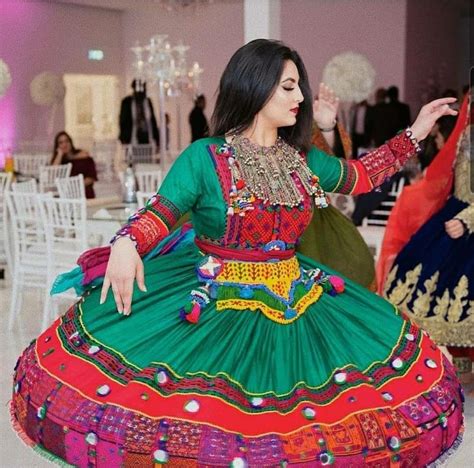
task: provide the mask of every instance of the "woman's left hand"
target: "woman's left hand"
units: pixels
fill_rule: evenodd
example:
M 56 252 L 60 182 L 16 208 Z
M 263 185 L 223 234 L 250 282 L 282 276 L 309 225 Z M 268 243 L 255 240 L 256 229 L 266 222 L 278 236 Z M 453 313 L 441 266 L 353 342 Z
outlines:
M 460 220 L 456 219 L 452 219 L 446 222 L 445 223 L 445 229 L 447 233 L 451 238 L 456 239 L 461 237 L 464 233 L 465 228 L 463 224 Z
M 434 125 L 439 118 L 446 115 L 456 116 L 459 113 L 448 106 L 455 102 L 457 98 L 450 97 L 443 98 L 432 101 L 422 107 L 415 121 L 411 126 L 411 129 L 415 138 L 420 141 L 426 138 Z
M 318 98 L 315 99 L 313 105 L 313 116 L 319 128 L 330 128 L 335 125 L 336 117 L 339 104 L 339 98 L 335 95 L 334 91 L 323 83 L 321 83 L 319 87 Z

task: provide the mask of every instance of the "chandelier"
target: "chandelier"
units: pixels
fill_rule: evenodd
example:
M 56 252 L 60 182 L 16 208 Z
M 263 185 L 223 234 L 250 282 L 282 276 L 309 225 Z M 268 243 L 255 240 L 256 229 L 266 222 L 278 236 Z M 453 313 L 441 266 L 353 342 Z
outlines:
M 151 37 L 148 45 L 142 47 L 138 42 L 131 49 L 134 55 L 132 67 L 135 79 L 158 85 L 159 95 L 158 93 L 160 117 L 160 151 L 166 151 L 167 145 L 167 138 L 165 126 L 165 96 L 178 97 L 184 94 L 197 95 L 200 87 L 200 78 L 203 71 L 198 62 L 194 62 L 190 68 L 187 64 L 187 53 L 190 47 L 180 43 L 173 47 L 168 39 L 168 35 L 159 34 Z M 183 0 L 178 3 L 191 3 L 191 0 Z M 194 0 L 194 3 L 201 0 Z
M 203 71 L 198 62 L 194 62 L 192 66 L 188 68 L 187 63 L 187 53 L 190 47 L 180 43 L 173 47 L 167 39 L 168 35 L 160 34 L 153 36 L 150 40 L 149 45 L 141 46 L 138 42 L 131 49 L 134 55 L 133 66 L 134 77 L 148 82 L 162 84 L 168 96 L 177 96 L 184 92 L 197 93 L 200 86 L 200 78 Z

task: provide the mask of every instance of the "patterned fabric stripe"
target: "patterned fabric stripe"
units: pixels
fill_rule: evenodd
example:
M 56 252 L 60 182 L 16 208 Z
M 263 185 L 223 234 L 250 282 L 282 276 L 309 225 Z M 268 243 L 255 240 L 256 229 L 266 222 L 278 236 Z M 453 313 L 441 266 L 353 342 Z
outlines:
M 364 395 L 371 394 L 371 398 L 360 400 L 370 405 L 380 399 L 382 394 L 393 392 L 389 405 L 399 403 L 410 396 L 413 389 L 409 385 L 402 389 L 398 388 L 401 376 L 413 382 L 422 392 L 440 373 L 439 356 L 429 339 L 418 337 L 425 354 L 429 354 L 438 364 L 434 369 L 427 368 L 426 362 L 420 358 L 410 366 L 407 365 L 393 373 L 393 362 L 396 358 L 397 348 L 385 364 L 389 369 L 382 382 L 377 382 L 370 372 L 362 373 L 356 366 L 347 366 L 343 369 L 336 370 L 326 383 L 316 388 L 300 382 L 287 395 L 261 394 L 247 393 L 238 382 L 233 381 L 227 375 L 208 376 L 204 373 L 188 374 L 184 377 L 176 376 L 166 363 L 155 363 L 138 373 L 128 374 L 130 379 L 125 387 L 115 377 L 105 373 L 97 364 L 84 359 L 83 355 L 77 356 L 67 353 L 58 337 L 49 334 L 38 338 L 37 346 L 38 359 L 48 364 L 49 372 L 66 384 L 76 388 L 78 382 L 68 380 L 68 375 L 88 375 L 91 382 L 90 388 L 80 390 L 97 401 L 97 388 L 106 384 L 118 395 L 117 390 L 125 388 L 127 395 L 131 388 L 135 388 L 135 400 L 139 399 L 144 390 L 150 400 L 165 398 L 168 403 L 170 398 L 179 400 L 190 395 L 200 395 L 206 398 L 218 398 L 222 403 L 240 411 L 255 413 L 275 410 L 284 414 L 292 411 L 305 402 L 324 406 L 331 405 L 337 401 L 342 405 L 346 404 L 352 407 L 351 397 L 360 392 Z M 121 397 L 112 402 L 127 409 L 139 409 L 139 402 L 133 403 L 134 398 L 127 398 L 124 403 Z M 261 408 L 251 404 L 254 397 L 264 397 L 266 404 Z M 163 383 L 159 383 L 158 374 L 164 370 L 166 378 Z M 102 350 L 106 357 L 102 359 L 111 367 L 115 366 L 113 360 L 107 361 L 106 350 Z M 60 368 L 63 362 L 68 362 L 69 373 Z M 415 380 L 419 375 L 424 376 L 422 383 Z M 135 387 L 140 384 L 145 386 L 140 390 Z M 406 395 L 400 395 L 400 390 L 404 391 Z M 54 359 L 57 365 L 51 364 Z M 340 380 L 343 373 L 345 378 Z
M 409 321 L 405 321 L 403 329 L 399 339 L 388 359 L 383 362 L 373 363 L 366 372 L 377 384 L 375 385 L 380 386 L 387 382 L 395 376 L 402 370 L 411 367 L 417 360 L 421 351 L 419 347 L 422 335 L 421 331 Z M 398 365 L 402 365 L 400 369 L 396 369 Z
M 226 205 L 230 205 L 230 191 L 232 182 L 231 175 L 228 165 L 228 161 L 226 156 L 217 153 L 217 149 L 221 146 L 216 144 L 208 145 L 208 151 L 214 166 L 218 178 L 222 193 L 222 196 L 226 203 Z M 224 234 L 222 240 L 225 246 L 235 241 L 238 230 L 236 224 L 238 221 L 232 216 L 226 216 L 226 222 Z
M 263 313 L 266 317 L 275 322 L 282 324 L 289 324 L 293 322 L 301 316 L 311 304 L 314 304 L 321 296 L 323 292 L 323 288 L 318 285 L 313 285 L 312 288 L 303 295 L 294 306 L 297 315 L 287 320 L 285 317 L 284 311 L 269 306 L 264 302 L 256 300 L 251 300 L 234 298 L 223 300 L 218 300 L 216 306 L 216 310 L 221 311 L 230 310 L 259 312 Z
M 121 354 L 91 338 L 86 332 L 81 321 L 82 311 L 81 304 L 79 303 L 72 306 L 60 320 L 60 323 L 57 329 L 58 336 L 61 341 L 63 348 L 69 353 L 87 361 L 96 366 L 109 377 L 124 385 L 135 377 L 140 371 L 140 369 L 124 359 Z
M 345 194 L 347 195 L 367 192 L 371 190 L 373 186 L 365 175 L 365 169 L 359 161 L 338 159 L 341 166 L 341 173 L 338 182 L 332 191 L 332 192 Z
M 382 409 L 352 415 L 342 422 L 334 425 L 315 424 L 286 435 L 271 434 L 250 438 L 220 430 L 204 424 L 165 418 L 154 420 L 131 414 L 117 414 L 113 408 L 107 408 L 101 415 L 99 427 L 126 427 L 112 438 L 99 429 L 96 444 L 91 447 L 81 442 L 86 436 L 87 428 L 82 433 L 55 422 L 20 419 L 19 408 L 24 407 L 26 412 L 34 414 L 34 407 L 19 393 L 12 401 L 11 412 L 15 429 L 27 444 L 41 450 L 46 457 L 57 462 L 62 458 L 77 466 L 94 465 L 133 467 L 142 466 L 151 466 L 157 447 L 170 466 L 186 468 L 205 466 L 283 466 L 290 464 L 300 466 L 310 464 L 325 465 L 335 463 L 339 466 L 424 466 L 457 447 L 460 439 L 455 437 L 459 428 L 460 408 L 456 406 L 445 415 L 444 424 L 436 417 L 433 429 L 443 434 L 442 444 L 423 444 L 423 440 L 429 437 L 433 430 L 416 424 L 396 410 Z M 56 437 L 52 440 L 48 438 L 46 446 L 39 446 L 36 436 L 42 426 L 47 426 Z M 77 441 L 68 451 L 58 448 Z
M 108 381 L 110 391 L 105 398 L 98 395 L 95 390 L 103 386 L 103 375 L 98 379 L 93 371 L 88 373 L 81 362 L 68 361 L 68 369 L 62 371 L 59 381 L 66 384 L 57 388 L 58 377 L 50 374 L 62 357 L 52 352 L 47 357 L 41 357 L 41 343 L 38 342 L 36 358 L 23 359 L 17 370 L 15 391 L 25 393 L 34 388 L 34 405 L 40 407 L 56 386 L 61 397 L 64 391 L 70 392 L 77 384 L 76 375 L 87 375 L 90 388 L 86 388 L 83 381 L 80 391 L 80 398 L 90 401 L 92 405 L 112 407 L 122 408 L 154 419 L 164 417 L 197 422 L 253 437 L 271 433 L 280 434 L 287 434 L 307 426 L 305 419 L 313 419 L 312 415 L 301 411 L 307 408 L 314 410 L 318 424 L 335 424 L 350 415 L 383 408 L 398 408 L 408 401 L 421 398 L 429 392 L 429 398 L 440 401 L 439 411 L 448 410 L 452 402 L 446 395 L 456 396 L 456 379 L 446 375 L 454 370 L 438 350 L 430 350 L 429 341 L 426 337 L 421 343 L 424 359 L 434 359 L 438 364 L 437 368 L 428 370 L 422 361 L 404 377 L 402 386 L 400 378 L 392 384 L 384 386 L 382 394 L 391 394 L 392 398 L 389 402 L 370 386 L 366 384 L 341 392 L 337 399 L 325 405 L 318 405 L 311 401 L 304 402 L 288 415 L 273 411 L 261 412 L 255 410 L 244 412 L 235 407 L 208 393 L 201 395 L 194 393 L 164 397 L 160 396 L 149 387 L 138 382 L 131 382 L 124 390 Z M 421 373 L 425 376 L 424 382 L 417 382 L 415 376 Z M 189 411 L 187 408 L 190 401 L 194 401 L 195 410 Z M 38 367 L 36 360 L 46 361 L 42 364 L 38 361 L 43 370 Z M 44 371 L 46 362 L 49 370 L 49 375 Z M 460 405 L 459 394 L 455 404 Z M 54 413 L 53 404 L 48 411 Z M 72 382 L 66 381 L 72 375 Z M 44 391 L 37 385 L 43 385 Z M 63 413 L 62 420 L 66 420 Z
M 222 191 L 223 198 L 228 205 L 230 201 L 230 197 L 229 195 L 231 187 L 231 176 L 228 165 L 227 157 L 223 155 L 218 154 L 217 150 L 221 145 L 212 144 L 214 145 L 209 145 L 208 150 L 219 180 Z
M 346 167 L 345 171 L 346 177 L 345 175 L 345 180 L 339 191 L 340 193 L 347 194 L 351 194 L 353 191 L 357 181 L 358 177 L 357 166 L 349 161 L 349 162 L 345 161 L 341 161 L 341 164 Z
M 400 170 L 407 160 L 414 155 L 416 151 L 415 147 L 404 131 L 390 140 L 385 144 L 361 157 L 359 160 L 362 163 L 373 186 L 376 187 L 380 185 Z
M 177 207 L 168 199 L 158 194 L 156 194 L 149 199 L 145 207 L 138 211 L 129 218 L 128 223 L 123 226 L 112 240 L 112 244 L 118 237 L 129 237 L 135 243 L 138 253 L 143 256 L 155 247 L 162 239 L 168 235 L 171 229 L 176 223 L 181 216 L 181 214 Z
M 157 194 L 152 197 L 147 201 L 146 205 L 146 209 L 152 212 L 164 222 L 169 230 L 171 230 L 175 224 L 182 215 L 179 209 L 167 198 Z

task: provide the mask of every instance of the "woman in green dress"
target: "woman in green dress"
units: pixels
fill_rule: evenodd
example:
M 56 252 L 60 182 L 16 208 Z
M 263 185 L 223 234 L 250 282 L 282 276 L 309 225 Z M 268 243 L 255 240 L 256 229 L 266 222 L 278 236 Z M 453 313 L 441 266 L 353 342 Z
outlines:
M 332 157 L 310 146 L 312 107 L 306 70 L 298 54 L 278 41 L 255 40 L 242 47 L 233 55 L 222 76 L 213 122 L 213 137 L 196 141 L 181 154 L 155 196 L 119 232 L 110 247 L 87 252 L 80 258 L 79 287 L 85 289 L 82 299 L 30 344 L 18 361 L 11 407 L 13 424 L 25 441 L 56 461 L 81 467 L 151 467 L 161 464 L 177 467 L 231 466 L 424 466 L 446 456 L 459 442 L 462 425 L 461 389 L 451 366 L 428 337 L 385 300 L 348 280 L 346 284 L 329 269 L 295 253 L 295 244 L 311 219 L 311 211 L 327 206 L 325 191 L 364 192 L 381 183 L 415 153 L 416 139 L 424 139 L 438 116 L 452 112 L 448 106 L 452 99 L 436 100 L 423 108 L 411 128 L 355 163 Z M 169 235 L 174 222 L 189 209 L 192 214 L 192 232 L 187 226 Z M 77 270 L 61 278 L 55 289 L 73 284 Z

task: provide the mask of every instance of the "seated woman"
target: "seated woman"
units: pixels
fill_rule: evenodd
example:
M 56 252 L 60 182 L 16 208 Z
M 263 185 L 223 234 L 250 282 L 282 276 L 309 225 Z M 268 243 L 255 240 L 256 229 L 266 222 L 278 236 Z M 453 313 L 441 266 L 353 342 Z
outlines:
M 83 174 L 84 178 L 86 199 L 95 198 L 95 194 L 93 186 L 94 182 L 98 180 L 97 177 L 95 162 L 88 152 L 75 148 L 72 139 L 69 134 L 64 131 L 60 131 L 55 137 L 53 155 L 51 161 L 51 165 L 55 165 L 71 163 L 72 165 L 71 176 Z

